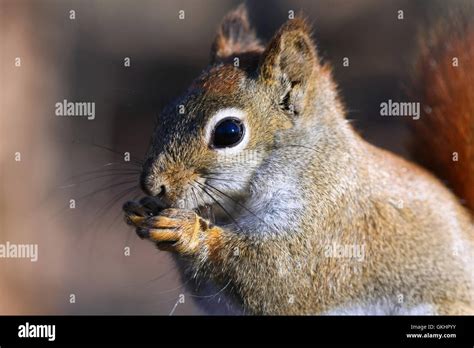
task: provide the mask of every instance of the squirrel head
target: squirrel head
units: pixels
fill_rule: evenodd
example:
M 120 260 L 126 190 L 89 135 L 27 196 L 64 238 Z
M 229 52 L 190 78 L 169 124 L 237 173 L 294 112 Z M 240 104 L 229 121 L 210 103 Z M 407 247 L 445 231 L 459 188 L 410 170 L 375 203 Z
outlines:
M 281 27 L 266 47 L 261 44 L 249 24 L 246 8 L 242 5 L 224 17 L 211 49 L 211 64 L 191 85 L 185 94 L 174 103 L 166 107 L 159 115 L 141 177 L 141 186 L 148 195 L 160 197 L 171 206 L 190 209 L 203 205 L 211 205 L 215 203 L 212 197 L 217 197 L 222 203 L 226 198 L 237 199 L 249 192 L 251 179 L 257 168 L 263 164 L 266 157 L 272 150 L 279 133 L 299 127 L 304 127 L 304 123 L 313 117 L 315 97 L 318 92 L 318 85 L 328 84 L 329 69 L 320 64 L 308 24 L 301 17 L 290 20 Z

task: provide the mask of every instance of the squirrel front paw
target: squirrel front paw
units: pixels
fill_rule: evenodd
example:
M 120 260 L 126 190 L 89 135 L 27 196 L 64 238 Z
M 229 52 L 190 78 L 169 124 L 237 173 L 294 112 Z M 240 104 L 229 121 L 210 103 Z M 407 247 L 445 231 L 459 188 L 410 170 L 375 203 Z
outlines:
M 207 225 L 207 223 L 192 211 L 179 209 L 166 209 L 159 214 L 161 215 L 151 217 L 146 219 L 140 229 L 139 233 L 144 234 L 152 241 L 157 243 L 158 247 L 167 250 L 173 250 L 185 254 L 194 254 L 199 246 L 200 234 L 203 225 Z
M 194 212 L 189 210 L 169 208 L 159 211 L 157 215 L 148 205 L 132 202 L 127 202 L 123 208 L 125 212 L 125 218 L 127 223 L 136 227 L 136 231 L 139 237 L 148 239 L 156 243 L 159 249 L 163 250 L 174 251 L 184 254 L 192 254 L 196 252 L 200 243 L 202 233 L 209 229 L 209 222 L 200 217 Z

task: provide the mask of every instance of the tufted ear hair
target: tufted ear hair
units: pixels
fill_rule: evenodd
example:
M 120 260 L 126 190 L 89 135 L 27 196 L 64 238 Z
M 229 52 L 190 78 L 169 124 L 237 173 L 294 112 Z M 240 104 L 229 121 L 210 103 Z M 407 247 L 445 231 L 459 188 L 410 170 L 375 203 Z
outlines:
M 277 91 L 280 105 L 292 114 L 297 114 L 303 111 L 306 101 L 314 88 L 314 73 L 319 65 L 319 60 L 317 55 L 316 48 L 311 38 L 311 31 L 309 26 L 305 20 L 301 18 L 296 18 L 286 22 L 279 30 L 271 40 L 261 58 L 259 69 L 259 80 L 263 83 L 275 87 Z
M 223 19 L 221 23 L 211 49 L 211 63 L 225 62 L 231 60 L 235 57 L 243 57 L 244 59 L 249 57 L 258 58 L 264 48 L 256 36 L 255 32 L 250 25 L 246 6 L 242 4 L 235 9 L 227 14 Z

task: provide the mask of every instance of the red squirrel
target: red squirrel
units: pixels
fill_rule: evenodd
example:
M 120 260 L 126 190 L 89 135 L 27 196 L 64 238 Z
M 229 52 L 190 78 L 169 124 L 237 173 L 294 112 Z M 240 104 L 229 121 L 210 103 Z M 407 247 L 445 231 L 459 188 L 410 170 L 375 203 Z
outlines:
M 211 49 L 211 64 L 191 85 L 183 96 L 160 113 L 141 175 L 141 185 L 147 196 L 138 202 L 128 201 L 124 206 L 126 221 L 137 229 L 138 235 L 173 253 L 183 275 L 191 281 L 193 291 L 218 297 L 220 301 L 209 301 L 205 308 L 211 313 L 277 314 L 474 314 L 474 231 L 473 218 L 474 198 L 472 137 L 474 125 L 474 32 L 472 24 L 467 23 L 446 43 L 442 28 L 424 43 L 417 66 L 415 91 L 421 100 L 422 118 L 414 120 L 418 153 L 430 167 L 447 180 L 452 191 L 439 179 L 417 165 L 368 143 L 349 124 L 328 64 L 322 65 L 306 19 L 289 19 L 264 46 L 250 26 L 245 6 L 241 6 L 224 17 Z M 452 56 L 459 57 L 459 66 L 452 66 Z

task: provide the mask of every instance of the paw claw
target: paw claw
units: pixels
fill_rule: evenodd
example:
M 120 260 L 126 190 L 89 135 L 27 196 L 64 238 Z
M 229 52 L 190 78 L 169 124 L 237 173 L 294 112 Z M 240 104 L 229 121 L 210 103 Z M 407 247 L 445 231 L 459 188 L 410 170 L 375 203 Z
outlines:
M 144 228 L 142 228 L 138 227 L 137 229 L 136 227 L 136 233 L 140 239 L 145 239 L 150 237 L 150 231 L 148 229 Z
M 136 227 L 136 232 L 139 238 L 146 239 L 155 242 L 160 249 L 165 250 L 177 251 L 184 253 L 191 253 L 195 251 L 199 243 L 198 235 L 203 226 L 201 219 L 192 211 L 177 209 L 164 209 L 155 200 L 148 198 L 143 198 L 139 203 L 130 201 L 125 203 L 123 207 L 125 214 L 125 220 L 128 224 Z

